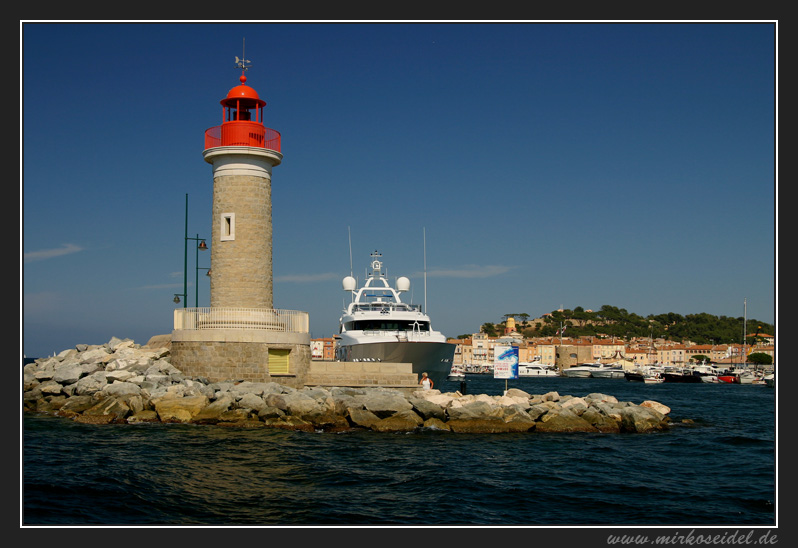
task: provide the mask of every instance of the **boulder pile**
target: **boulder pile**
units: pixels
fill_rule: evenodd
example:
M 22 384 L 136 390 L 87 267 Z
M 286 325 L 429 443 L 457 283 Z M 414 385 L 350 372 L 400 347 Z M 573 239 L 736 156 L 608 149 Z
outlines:
M 23 367 L 23 407 L 25 411 L 52 414 L 85 423 L 185 423 L 251 427 L 267 427 L 309 431 L 340 431 L 364 429 L 380 432 L 405 432 L 423 428 L 472 433 L 525 432 L 649 432 L 668 428 L 670 408 L 652 400 L 640 403 L 620 402 L 613 396 L 595 393 L 583 397 L 562 396 L 555 392 L 535 396 L 518 389 L 510 389 L 500 396 L 443 393 L 438 390 L 418 390 L 409 395 L 392 388 L 318 387 L 293 388 L 272 382 L 243 382 L 233 379 L 223 382 L 213 382 L 200 378 L 187 378 L 171 364 L 169 347 L 141 346 L 128 339 L 113 338 L 105 345 L 79 345 L 48 358 L 41 358 Z

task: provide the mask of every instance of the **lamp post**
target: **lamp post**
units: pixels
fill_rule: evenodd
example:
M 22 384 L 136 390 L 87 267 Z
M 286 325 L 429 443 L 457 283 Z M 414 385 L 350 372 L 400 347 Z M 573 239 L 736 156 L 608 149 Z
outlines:
M 200 269 L 198 265 L 199 251 L 208 249 L 206 244 L 205 239 L 200 239 L 198 233 L 195 238 L 189 238 L 199 242 L 195 251 L 195 307 L 198 307 L 198 273 Z M 210 276 L 210 270 L 208 267 L 207 271 L 207 275 Z
M 195 306 L 198 306 L 198 262 L 199 250 L 207 250 L 208 248 L 204 238 L 200 238 L 198 234 L 194 238 L 188 237 L 188 193 L 185 196 L 185 221 L 184 244 L 184 281 L 182 294 L 174 294 L 174 302 L 179 304 L 181 295 L 183 298 L 184 309 L 187 307 L 187 257 L 188 241 L 193 240 L 198 242 L 195 252 L 195 266 L 196 270 L 195 293 Z M 208 269 L 208 275 L 210 275 L 210 269 Z

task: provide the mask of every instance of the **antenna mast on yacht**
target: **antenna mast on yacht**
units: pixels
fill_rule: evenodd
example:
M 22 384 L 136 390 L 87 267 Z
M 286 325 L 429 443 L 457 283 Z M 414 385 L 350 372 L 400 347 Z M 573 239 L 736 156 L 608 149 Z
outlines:
M 427 306 L 427 284 L 426 282 L 427 278 L 426 255 L 426 244 L 425 231 L 425 227 L 423 227 L 423 244 L 424 258 L 423 262 L 424 270 L 424 313 L 428 313 Z
M 349 239 L 349 246 L 350 266 L 350 276 L 353 276 L 352 256 L 351 235 L 351 227 L 348 227 Z

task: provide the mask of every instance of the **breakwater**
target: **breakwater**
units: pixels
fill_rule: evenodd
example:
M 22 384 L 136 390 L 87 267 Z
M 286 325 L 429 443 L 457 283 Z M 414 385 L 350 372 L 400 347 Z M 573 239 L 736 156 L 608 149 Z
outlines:
M 313 387 L 295 388 L 272 382 L 242 382 L 235 379 L 212 383 L 203 378 L 188 378 L 170 363 L 169 347 L 140 346 L 129 340 L 113 339 L 102 345 L 78 345 L 52 357 L 39 359 L 23 367 L 23 406 L 26 411 L 57 415 L 79 422 L 95 424 L 151 422 L 209 424 L 236 427 L 268 427 L 292 430 L 337 432 L 358 429 L 386 432 L 403 432 L 424 428 L 458 432 L 485 433 L 516 432 L 598 432 L 609 433 L 658 431 L 668 428 L 670 408 L 656 401 L 646 400 L 638 404 L 601 393 L 590 393 L 584 396 L 564 395 L 552 391 L 537 395 L 513 387 L 501 395 L 471 394 L 420 389 L 409 393 L 392 388 L 334 387 Z

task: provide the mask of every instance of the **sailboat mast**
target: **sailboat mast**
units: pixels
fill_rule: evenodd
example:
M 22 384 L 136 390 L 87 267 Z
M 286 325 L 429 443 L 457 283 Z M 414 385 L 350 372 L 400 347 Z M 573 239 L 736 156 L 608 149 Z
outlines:
M 741 361 L 745 366 L 747 363 L 747 356 L 746 351 L 747 343 L 746 338 L 747 332 L 746 334 L 747 328 L 747 298 L 744 298 L 744 311 L 743 334 L 743 340 L 742 357 Z

